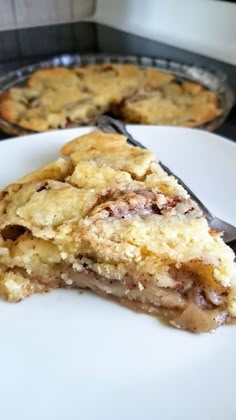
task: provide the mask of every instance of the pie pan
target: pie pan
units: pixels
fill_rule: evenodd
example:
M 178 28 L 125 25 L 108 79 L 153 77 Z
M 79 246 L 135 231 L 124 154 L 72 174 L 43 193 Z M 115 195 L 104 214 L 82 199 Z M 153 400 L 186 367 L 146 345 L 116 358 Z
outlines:
M 219 127 L 225 120 L 229 113 L 233 105 L 234 99 L 233 91 L 228 84 L 226 75 L 222 72 L 217 70 L 205 68 L 174 61 L 156 58 L 157 57 L 131 56 L 99 54 L 89 54 L 85 55 L 75 54 L 66 54 L 57 56 L 9 72 L 0 78 L 0 94 L 14 87 L 19 87 L 25 84 L 26 80 L 37 70 L 45 68 L 56 67 L 64 67 L 71 68 L 83 65 L 109 63 L 109 62 L 122 64 L 131 63 L 143 67 L 148 67 L 155 68 L 168 73 L 172 73 L 179 82 L 188 80 L 198 82 L 216 94 L 219 100 L 220 107 L 222 111 L 220 115 L 203 124 L 195 127 L 209 131 L 212 131 Z M 5 119 L 0 118 L 0 129 L 10 135 L 23 135 L 35 133 L 35 131 L 22 127 L 19 125 L 11 123 Z

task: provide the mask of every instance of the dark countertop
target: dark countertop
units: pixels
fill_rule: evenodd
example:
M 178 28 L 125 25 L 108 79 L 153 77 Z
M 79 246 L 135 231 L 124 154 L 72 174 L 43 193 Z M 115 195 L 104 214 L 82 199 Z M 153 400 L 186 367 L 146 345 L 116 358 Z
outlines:
M 205 67 L 223 70 L 227 74 L 229 82 L 236 92 L 236 67 L 228 64 L 158 42 L 150 40 L 105 26 L 86 22 L 55 25 L 52 26 L 5 31 L 0 32 L 0 74 L 46 58 L 50 56 L 66 53 L 118 53 L 122 54 L 154 56 L 161 58 L 174 60 Z M 236 141 L 236 104 L 225 122 L 216 132 L 231 140 Z M 4 133 L 0 132 L 0 140 L 9 137 Z

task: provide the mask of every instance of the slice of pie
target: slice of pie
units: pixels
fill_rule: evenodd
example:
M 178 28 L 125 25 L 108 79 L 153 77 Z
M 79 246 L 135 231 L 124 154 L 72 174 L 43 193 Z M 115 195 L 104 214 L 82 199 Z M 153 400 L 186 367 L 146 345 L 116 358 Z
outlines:
M 93 132 L 64 145 L 61 152 L 66 158 L 61 158 L 41 169 L 22 178 L 1 192 L 0 201 L 0 293 L 3 298 L 16 302 L 32 294 L 60 287 L 90 289 L 101 296 L 110 297 L 121 303 L 137 310 L 156 315 L 178 328 L 199 332 L 211 331 L 236 317 L 236 267 L 232 250 L 223 243 L 220 232 L 212 231 L 198 207 L 172 176 L 168 176 L 157 163 L 153 152 L 128 145 L 124 136 Z

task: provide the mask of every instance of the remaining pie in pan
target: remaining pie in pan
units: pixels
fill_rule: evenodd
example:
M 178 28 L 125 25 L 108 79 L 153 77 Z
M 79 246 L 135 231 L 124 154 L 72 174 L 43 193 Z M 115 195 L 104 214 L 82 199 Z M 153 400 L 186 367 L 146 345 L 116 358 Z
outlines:
M 220 232 L 212 231 L 200 210 L 173 176 L 168 176 L 157 163 L 153 152 L 128 145 L 124 136 L 92 132 L 65 145 L 61 150 L 66 159 L 60 158 L 45 167 L 22 178 L 2 191 L 0 197 L 0 295 L 7 300 L 16 302 L 32 294 L 60 287 L 87 288 L 102 296 L 110 297 L 123 304 L 145 312 L 157 315 L 176 327 L 196 332 L 211 331 L 236 317 L 236 268 L 233 251 L 223 243 Z
M 98 64 L 84 67 L 68 68 L 59 67 L 55 68 L 41 69 L 34 72 L 23 87 L 16 87 L 2 94 L 0 98 L 0 117 L 10 122 L 30 130 L 39 131 L 90 124 L 94 122 L 98 116 L 106 112 L 112 113 L 130 123 L 175 125 L 188 126 L 196 126 L 206 123 L 221 113 L 220 105 L 217 96 L 199 83 L 187 81 L 179 82 L 171 73 L 164 73 L 156 69 L 144 68 L 131 64 L 120 65 L 116 64 Z

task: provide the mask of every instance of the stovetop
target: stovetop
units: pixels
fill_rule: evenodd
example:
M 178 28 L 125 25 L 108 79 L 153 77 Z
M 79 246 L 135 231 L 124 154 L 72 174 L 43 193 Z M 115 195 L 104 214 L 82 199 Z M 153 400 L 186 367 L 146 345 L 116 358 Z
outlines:
M 89 22 L 78 22 L 80 23 L 63 24 L 43 27 L 4 31 L 0 32 L 0 75 L 8 71 L 46 58 L 50 56 L 66 53 L 109 53 L 152 56 L 160 58 L 169 59 L 205 67 L 223 70 L 227 74 L 228 79 L 236 94 L 236 67 L 228 64 L 193 53 L 158 42 L 150 40 L 105 26 Z M 236 104 L 225 122 L 216 132 L 231 140 L 236 141 Z M 0 140 L 8 138 L 5 133 L 0 132 Z

